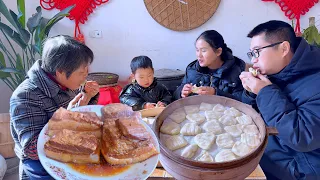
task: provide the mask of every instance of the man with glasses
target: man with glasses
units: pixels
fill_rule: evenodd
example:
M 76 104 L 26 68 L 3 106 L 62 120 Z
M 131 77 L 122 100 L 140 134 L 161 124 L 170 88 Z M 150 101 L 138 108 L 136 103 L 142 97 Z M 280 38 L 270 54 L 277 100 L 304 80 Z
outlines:
M 243 95 L 243 102 L 250 104 L 257 108 L 260 112 L 267 126 L 276 127 L 279 132 L 278 136 L 270 136 L 268 144 L 260 163 L 268 179 L 320 179 L 320 49 L 307 43 L 303 38 L 296 37 L 293 28 L 287 23 L 280 21 L 269 21 L 255 27 L 248 35 L 251 40 L 250 50 L 248 56 L 253 64 L 253 68 L 259 71 L 258 75 L 254 76 L 249 72 L 242 72 L 240 76 L 243 86 L 246 90 Z

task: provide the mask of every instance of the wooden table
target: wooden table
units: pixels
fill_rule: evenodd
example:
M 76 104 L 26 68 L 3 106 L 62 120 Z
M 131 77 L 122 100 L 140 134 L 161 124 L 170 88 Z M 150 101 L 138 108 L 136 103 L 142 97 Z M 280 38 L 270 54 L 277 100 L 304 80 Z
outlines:
M 174 178 L 162 168 L 159 167 L 158 166 L 147 180 L 173 180 Z M 245 179 L 248 180 L 266 180 L 265 174 L 263 172 L 259 164 L 258 167 Z

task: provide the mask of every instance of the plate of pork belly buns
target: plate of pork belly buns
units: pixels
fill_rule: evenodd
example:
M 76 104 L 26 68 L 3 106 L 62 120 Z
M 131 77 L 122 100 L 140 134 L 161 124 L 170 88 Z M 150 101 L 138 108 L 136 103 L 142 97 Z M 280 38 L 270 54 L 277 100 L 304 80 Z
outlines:
M 67 110 L 63 108 L 58 109 L 40 133 L 37 146 L 38 155 L 41 163 L 47 172 L 55 179 L 86 180 L 98 180 L 103 179 L 116 180 L 140 180 L 147 179 L 154 170 L 159 160 L 159 144 L 155 135 L 150 127 L 143 121 L 139 112 L 132 111 L 130 107 L 119 103 L 104 106 L 98 105 L 93 105 L 83 106 Z

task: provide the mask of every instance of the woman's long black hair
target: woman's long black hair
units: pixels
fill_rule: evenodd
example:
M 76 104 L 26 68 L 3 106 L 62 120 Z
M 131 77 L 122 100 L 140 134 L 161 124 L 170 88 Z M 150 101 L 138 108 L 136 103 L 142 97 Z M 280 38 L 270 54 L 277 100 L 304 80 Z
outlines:
M 206 30 L 208 31 L 204 31 L 196 40 L 197 42 L 199 39 L 203 39 L 204 40 L 214 49 L 222 48 L 221 60 L 224 61 L 228 59 L 228 52 L 232 54 L 232 50 L 228 47 L 224 41 L 224 40 L 221 34 L 214 30 Z

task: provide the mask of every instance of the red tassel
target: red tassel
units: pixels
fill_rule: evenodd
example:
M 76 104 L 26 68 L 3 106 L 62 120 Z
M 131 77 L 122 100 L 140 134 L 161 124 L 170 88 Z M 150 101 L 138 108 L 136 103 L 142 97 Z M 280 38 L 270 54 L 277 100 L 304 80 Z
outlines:
M 295 31 L 297 35 L 301 34 L 300 19 L 301 15 L 303 15 L 307 12 L 308 12 L 310 8 L 312 8 L 315 4 L 319 2 L 319 0 L 261 0 L 264 1 L 275 1 L 280 7 L 283 12 L 285 12 L 285 15 L 291 20 L 295 18 L 296 20 L 296 26 Z
M 68 16 L 70 20 L 75 20 L 75 30 L 74 37 L 84 42 L 84 37 L 82 33 L 80 31 L 79 23 L 83 24 L 88 20 L 88 16 L 92 13 L 94 9 L 98 6 L 108 2 L 110 0 L 73 0 L 75 1 L 69 0 L 40 0 L 40 5 L 41 5 L 43 9 L 50 10 L 54 8 L 56 8 L 60 10 L 62 10 L 72 5 L 77 5 L 70 11 L 70 15 Z

